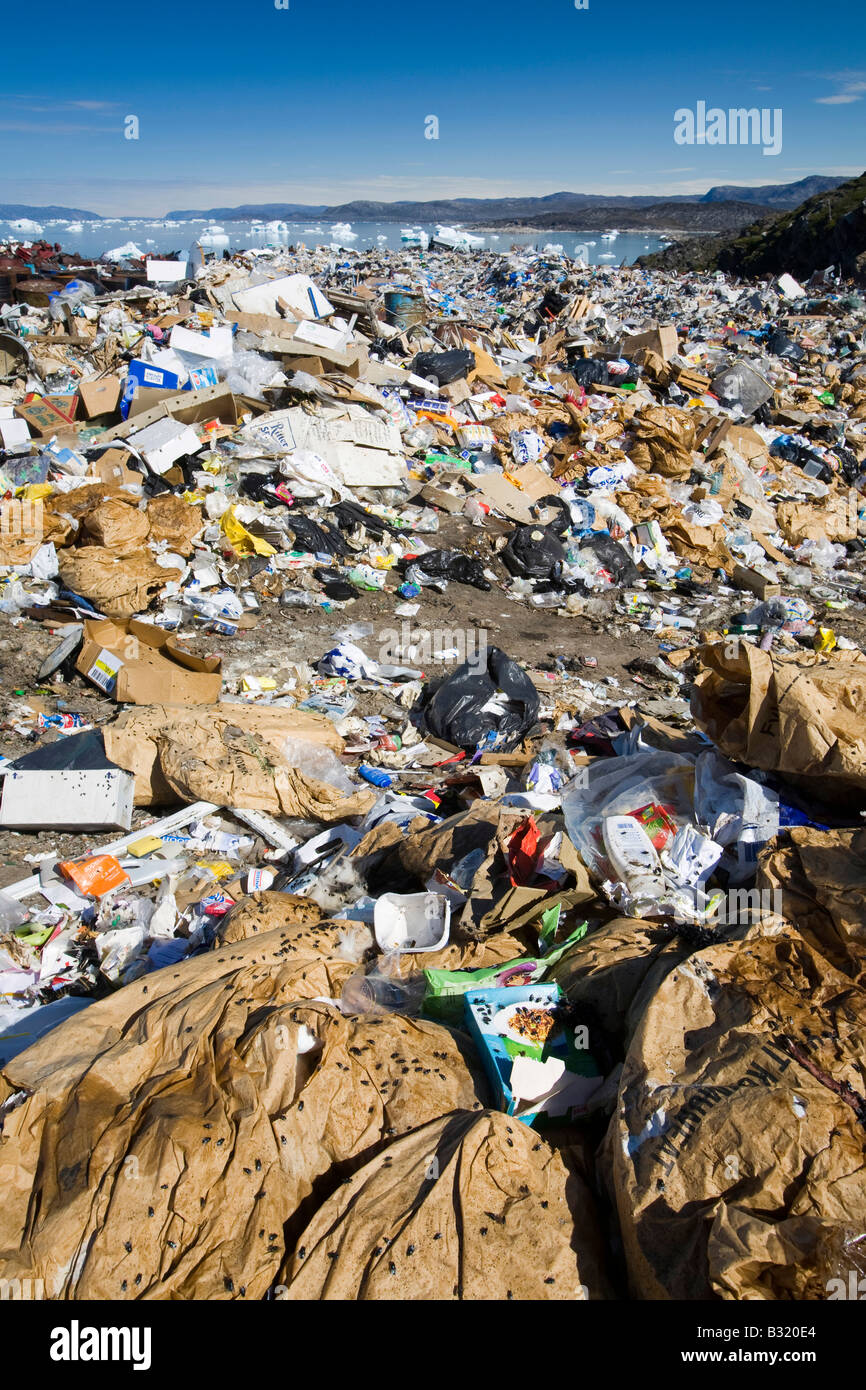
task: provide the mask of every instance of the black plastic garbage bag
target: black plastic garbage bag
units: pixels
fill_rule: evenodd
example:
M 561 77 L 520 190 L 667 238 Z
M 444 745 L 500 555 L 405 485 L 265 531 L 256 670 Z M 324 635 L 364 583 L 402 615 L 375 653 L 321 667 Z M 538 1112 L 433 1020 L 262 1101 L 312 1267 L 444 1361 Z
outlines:
M 630 363 L 627 371 L 623 373 L 611 373 L 606 361 L 599 358 L 579 358 L 568 358 L 569 371 L 577 383 L 585 388 L 589 388 L 595 385 L 620 385 L 637 383 L 641 371 L 637 365 Z
M 565 549 L 552 527 L 528 526 L 518 526 L 499 555 L 509 572 L 514 577 L 536 579 L 557 579 L 561 574 L 566 557 Z
M 632 559 L 621 544 L 606 532 L 596 532 L 581 538 L 581 548 L 588 548 L 592 550 L 617 583 L 623 585 L 631 585 L 637 583 L 640 578 L 639 572 Z
M 465 377 L 475 366 L 476 359 L 473 353 L 466 349 L 455 349 L 438 353 L 428 352 L 418 353 L 413 361 L 411 371 L 422 378 L 435 378 L 440 385 L 446 385 Z
M 780 358 L 795 361 L 801 360 L 805 355 L 805 350 L 780 330 L 776 328 L 768 338 L 765 345 L 768 352 Z
M 568 298 L 550 288 L 545 294 L 539 305 L 539 312 L 543 314 L 549 314 L 555 317 L 563 310 L 568 302 Z
M 818 452 L 786 435 L 780 435 L 770 444 L 770 456 L 781 458 L 804 470 L 808 475 L 830 484 L 834 475 L 832 469 Z
M 546 529 L 561 537 L 572 526 L 572 516 L 569 508 L 560 495 L 550 494 L 543 497 L 535 504 L 534 509 L 537 514 L 551 508 L 556 508 L 559 512 L 558 518 L 544 522 Z
M 485 578 L 482 563 L 477 559 L 457 551 L 445 550 L 434 550 L 423 554 L 413 561 L 411 568 L 415 571 L 434 579 L 454 580 L 456 582 L 474 587 L 485 592 L 491 589 L 491 583 Z
M 476 660 L 468 660 L 442 680 L 425 686 L 412 713 L 412 720 L 420 729 L 468 751 L 483 745 L 486 750 L 509 751 L 519 744 L 536 722 L 540 706 L 539 694 L 526 672 L 503 652 L 495 647 L 480 650 Z
M 339 530 L 329 522 L 318 523 L 301 513 L 292 512 L 289 522 L 295 537 L 295 549 L 304 553 L 347 555 L 349 551 L 345 541 Z
M 286 481 L 277 469 L 267 474 L 255 473 L 247 473 L 239 480 L 238 491 L 242 496 L 248 497 L 256 502 L 271 504 L 278 500 L 275 494 L 275 487 Z
M 386 532 L 395 536 L 406 535 L 406 528 L 401 528 L 367 510 L 354 501 L 341 501 L 331 509 L 338 526 L 345 531 L 351 531 L 359 526 L 364 526 L 368 534 L 375 539 L 381 539 Z

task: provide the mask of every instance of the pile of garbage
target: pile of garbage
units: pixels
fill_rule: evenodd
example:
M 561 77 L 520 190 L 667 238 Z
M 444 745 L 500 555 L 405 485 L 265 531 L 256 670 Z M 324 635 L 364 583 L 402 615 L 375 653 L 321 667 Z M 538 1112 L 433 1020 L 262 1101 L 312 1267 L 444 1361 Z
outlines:
M 0 1214 L 0 1277 L 42 1279 L 48 1298 L 819 1298 L 863 1264 L 866 785 L 866 592 L 866 305 L 828 270 L 807 284 L 584 267 L 552 252 L 351 252 L 301 247 L 147 263 L 150 282 L 106 294 L 82 272 L 35 304 L 21 290 L 0 309 L 0 611 L 13 678 L 3 723 L 0 921 L 0 1135 L 13 1181 Z M 509 605 L 502 646 L 488 639 L 502 604 Z

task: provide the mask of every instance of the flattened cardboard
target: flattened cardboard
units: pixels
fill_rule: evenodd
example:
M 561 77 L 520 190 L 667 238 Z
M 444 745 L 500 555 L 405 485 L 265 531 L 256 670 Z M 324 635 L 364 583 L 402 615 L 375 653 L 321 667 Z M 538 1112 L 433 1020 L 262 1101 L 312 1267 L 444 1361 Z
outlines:
M 128 485 L 141 485 L 143 475 L 129 466 L 130 455 L 127 450 L 120 448 L 110 448 L 91 464 L 91 474 L 107 487 L 113 489 L 123 488 Z
M 512 520 L 525 524 L 532 524 L 533 518 L 530 509 L 530 500 L 503 477 L 497 474 L 489 473 L 468 479 L 487 502 Z

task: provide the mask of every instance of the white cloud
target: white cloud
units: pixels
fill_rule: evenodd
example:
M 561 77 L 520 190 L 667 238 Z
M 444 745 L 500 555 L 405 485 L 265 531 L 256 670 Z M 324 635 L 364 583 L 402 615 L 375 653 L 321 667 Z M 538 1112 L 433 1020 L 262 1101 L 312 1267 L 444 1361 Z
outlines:
M 843 84 L 840 91 L 825 97 L 818 97 L 813 100 L 818 104 L 837 105 L 848 104 L 861 100 L 866 93 L 866 75 L 859 72 L 843 72 L 836 74 L 829 75 L 824 79 Z

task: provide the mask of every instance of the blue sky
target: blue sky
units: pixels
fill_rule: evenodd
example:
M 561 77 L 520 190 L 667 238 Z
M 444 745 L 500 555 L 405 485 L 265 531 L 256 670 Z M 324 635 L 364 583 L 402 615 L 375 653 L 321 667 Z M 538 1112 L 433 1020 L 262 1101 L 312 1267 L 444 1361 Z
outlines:
M 380 200 L 544 194 L 563 189 L 602 193 L 693 194 L 718 183 L 785 183 L 815 172 L 851 175 L 866 168 L 866 30 L 850 0 L 826 0 L 822 5 L 738 0 L 709 4 L 687 0 L 591 0 L 583 11 L 570 0 L 441 0 L 423 5 L 407 0 L 291 0 L 284 10 L 271 0 L 185 5 L 156 0 L 131 8 L 93 0 L 73 23 L 68 3 L 41 0 L 35 35 L 33 13 L 14 6 L 7 16 L 0 85 L 0 201 L 78 206 L 106 215 L 161 215 L 172 209 L 284 201 L 332 204 L 364 196 Z M 784 141 L 778 156 L 763 156 L 760 146 L 682 146 L 673 141 L 674 111 L 702 101 L 709 106 L 782 108 Z M 124 139 L 124 117 L 139 119 L 139 140 Z M 439 117 L 439 140 L 425 139 L 425 116 Z

